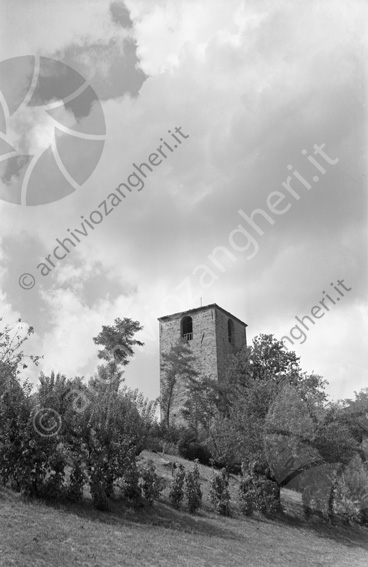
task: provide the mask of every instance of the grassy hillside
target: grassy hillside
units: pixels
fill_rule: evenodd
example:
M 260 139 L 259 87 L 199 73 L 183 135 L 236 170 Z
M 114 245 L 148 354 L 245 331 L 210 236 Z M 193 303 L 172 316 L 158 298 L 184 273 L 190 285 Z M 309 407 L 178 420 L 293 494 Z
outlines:
M 26 502 L 18 495 L 6 489 L 0 489 L 0 567 L 121 567 L 125 566 L 262 567 L 273 566 L 311 567 L 315 566 L 352 567 L 366 567 L 368 563 L 368 530 L 360 528 L 332 527 L 318 523 L 308 524 L 301 518 L 299 495 L 290 491 L 283 491 L 283 504 L 286 514 L 283 519 L 272 521 L 262 517 L 244 518 L 234 508 L 234 518 L 223 518 L 216 515 L 207 503 L 208 483 L 211 473 L 209 468 L 201 466 L 201 479 L 203 483 L 205 506 L 197 515 L 192 516 L 186 512 L 177 512 L 170 507 L 167 501 L 167 491 L 153 509 L 127 510 L 118 502 L 113 502 L 110 513 L 104 513 L 94 510 L 88 501 L 80 505 L 60 506 L 34 502 Z M 168 459 L 144 451 L 141 458 L 154 460 L 160 474 L 169 481 L 172 477 Z M 231 480 L 231 490 L 235 494 L 238 481 L 234 476 Z M 191 463 L 175 458 L 191 468 Z

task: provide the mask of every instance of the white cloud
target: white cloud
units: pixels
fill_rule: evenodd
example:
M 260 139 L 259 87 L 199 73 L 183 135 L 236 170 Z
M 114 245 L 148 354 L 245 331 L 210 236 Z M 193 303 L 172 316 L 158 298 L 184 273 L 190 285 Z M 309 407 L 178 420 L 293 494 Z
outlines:
M 76 3 L 72 0 L 67 0 L 61 3 L 57 2 L 46 2 L 42 0 L 34 0 L 28 3 L 21 0 L 15 0 L 2 16 L 2 34 L 1 55 L 2 59 L 15 56 L 39 53 L 46 55 L 65 48 L 72 43 L 79 45 L 89 42 L 102 39 L 107 43 L 110 38 L 114 38 L 120 31 L 112 22 L 109 12 L 109 0 L 80 0 Z M 16 36 L 17 41 L 13 41 Z
M 358 87 L 362 74 L 362 41 L 359 36 L 364 4 L 340 2 L 338 11 L 333 2 L 219 2 L 213 10 L 213 2 L 154 2 L 143 0 L 126 2 L 130 8 L 143 70 L 150 75 L 143 83 L 137 98 L 123 96 L 103 102 L 108 134 L 102 159 L 87 184 L 75 195 L 48 206 L 24 209 L 1 203 L 3 235 L 9 238 L 22 229 L 21 240 L 37 237 L 35 247 L 22 261 L 22 271 L 34 271 L 38 262 L 52 252 L 56 238 L 65 238 L 106 196 L 132 172 L 132 164 L 144 161 L 169 135 L 168 130 L 180 125 L 191 137 L 146 177 L 144 190 L 132 193 L 46 277 L 38 277 L 50 327 L 39 339 L 40 350 L 48 355 L 45 368 L 56 368 L 74 374 L 93 365 L 95 350 L 91 337 L 116 317 L 130 316 L 146 325 L 146 347 L 126 372 L 147 392 L 157 391 L 158 377 L 157 356 L 157 317 L 175 309 L 166 296 L 175 294 L 181 298 L 185 309 L 215 301 L 249 323 L 249 332 L 284 332 L 295 315 L 311 307 L 330 279 L 345 278 L 353 289 L 343 310 L 335 311 L 308 337 L 306 364 L 339 385 L 354 358 L 356 384 L 363 384 L 363 322 L 356 323 L 365 288 L 364 223 L 366 200 L 361 180 L 364 171 L 361 158 L 362 134 L 359 130 L 363 100 Z M 241 208 L 249 214 L 256 208 L 265 208 L 269 192 L 279 190 L 289 174 L 288 163 L 310 181 L 317 171 L 300 151 L 307 147 L 309 156 L 315 143 L 325 143 L 327 154 L 340 158 L 337 166 L 329 167 L 309 191 L 294 178 L 293 185 L 301 195 L 300 200 L 289 198 L 292 208 L 272 224 L 259 220 L 265 234 L 256 236 L 260 251 L 251 261 L 239 252 L 209 289 L 202 289 L 194 268 L 209 261 L 208 257 L 218 245 L 229 246 L 229 233 L 242 221 L 237 211 Z M 110 19 L 107 2 L 89 3 L 89 11 L 84 3 L 59 5 L 54 19 L 48 7 L 42 14 L 36 3 L 25 11 L 25 19 L 37 21 L 27 40 L 27 50 L 55 51 L 85 45 L 84 62 L 96 61 L 91 45 L 109 41 L 117 32 Z M 12 267 L 15 282 L 20 270 L 14 261 Z M 344 334 L 332 335 L 331 328 L 344 328 Z M 191 298 L 183 282 L 188 278 L 191 286 Z M 105 58 L 100 71 L 107 73 Z M 346 341 L 350 350 L 338 347 Z M 65 19 L 71 20 L 63 31 Z

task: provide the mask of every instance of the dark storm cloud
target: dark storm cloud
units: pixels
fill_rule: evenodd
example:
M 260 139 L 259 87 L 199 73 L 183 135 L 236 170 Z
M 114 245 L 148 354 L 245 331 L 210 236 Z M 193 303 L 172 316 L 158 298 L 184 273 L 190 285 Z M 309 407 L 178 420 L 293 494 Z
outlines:
M 107 44 L 102 43 L 87 43 L 82 45 L 74 44 L 70 45 L 61 53 L 56 53 L 54 58 L 61 58 L 67 64 L 79 72 L 90 81 L 100 100 L 114 99 L 128 94 L 133 97 L 137 97 L 142 86 L 147 77 L 145 73 L 140 69 L 136 43 L 132 38 L 110 39 Z
M 110 11 L 112 19 L 114 22 L 124 28 L 128 29 L 132 27 L 133 23 L 130 17 L 130 13 L 123 2 L 115 1 L 110 4 Z

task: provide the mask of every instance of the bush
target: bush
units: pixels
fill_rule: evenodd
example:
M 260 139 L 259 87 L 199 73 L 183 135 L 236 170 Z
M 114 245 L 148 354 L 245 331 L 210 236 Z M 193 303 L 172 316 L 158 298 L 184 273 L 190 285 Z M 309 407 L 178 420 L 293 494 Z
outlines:
M 108 497 L 106 488 L 106 479 L 105 474 L 104 467 L 100 465 L 90 468 L 89 483 L 90 489 L 93 502 L 95 508 L 101 511 L 109 511 L 109 506 Z
M 185 429 L 182 433 L 177 444 L 178 450 L 180 456 L 187 460 L 193 461 L 198 460 L 200 463 L 208 466 L 211 458 L 211 454 L 208 448 L 203 444 L 198 441 L 195 432 L 189 429 Z
M 94 507 L 101 511 L 109 511 L 110 508 L 106 492 L 100 482 L 96 481 L 92 481 L 90 484 L 91 493 L 93 501 Z
M 169 495 L 169 499 L 174 508 L 178 510 L 181 508 L 184 497 L 185 467 L 180 463 L 175 470 L 174 474 L 174 478 L 171 484 Z
M 149 460 L 146 465 L 141 467 L 140 471 L 141 481 L 141 487 L 144 497 L 149 503 L 152 507 L 154 500 L 159 500 L 160 494 L 164 487 L 161 478 L 157 475 L 156 471 L 155 466 L 152 460 Z
M 124 496 L 129 502 L 133 507 L 138 506 L 141 500 L 142 493 L 141 488 L 139 482 L 139 472 L 135 460 L 130 463 L 125 472 L 123 477 L 123 481 L 121 484 L 122 491 Z
M 39 496 L 50 500 L 56 500 L 62 498 L 65 494 L 65 486 L 64 482 L 65 478 L 65 460 L 63 455 L 57 451 L 49 461 L 45 479 L 41 487 L 41 491 Z
M 256 507 L 256 497 L 253 480 L 251 476 L 247 472 L 244 465 L 242 465 L 242 474 L 243 476 L 240 482 L 239 489 L 239 504 L 241 512 L 245 515 L 249 516 L 255 511 Z
M 337 481 L 334 496 L 334 514 L 345 519 L 347 522 L 357 522 L 363 524 L 368 524 L 368 471 L 367 464 L 364 464 L 359 456 L 355 456 L 345 468 L 343 472 Z
M 192 471 L 187 472 L 185 479 L 185 493 L 187 500 L 188 505 L 188 509 L 190 513 L 195 513 L 197 509 L 201 508 L 202 500 L 202 494 L 200 482 L 200 475 L 198 465 L 196 462 Z
M 331 508 L 333 501 L 333 480 L 336 476 L 337 468 L 335 464 L 326 463 L 317 467 L 311 468 L 301 475 L 302 485 L 303 490 L 302 497 L 303 508 L 306 519 L 310 519 L 316 517 L 325 521 L 332 521 Z
M 229 483 L 227 474 L 225 468 L 219 473 L 215 473 L 212 477 L 210 483 L 210 498 L 216 509 L 221 515 L 226 516 L 230 516 L 230 504 Z
M 169 427 L 163 422 L 157 423 L 153 425 L 151 429 L 148 444 L 153 439 L 159 439 L 167 443 L 173 444 L 177 444 L 185 429 L 183 426 L 170 425 Z
M 277 483 L 271 481 L 267 479 L 263 479 L 255 482 L 255 494 L 256 506 L 259 511 L 265 515 L 274 515 L 280 511 L 279 490 Z
M 65 496 L 65 483 L 64 483 L 66 460 L 62 448 L 59 448 L 53 437 L 50 439 L 40 437 L 34 432 L 31 426 L 22 430 L 23 438 L 14 452 L 8 453 L 6 462 L 11 465 L 4 480 L 12 486 L 17 486 L 18 490 L 23 493 L 26 497 L 33 498 L 42 498 L 54 500 Z
M 239 486 L 239 502 L 240 508 L 243 514 L 248 516 L 257 510 L 266 515 L 272 515 L 280 511 L 280 507 L 279 488 L 277 484 L 266 477 L 266 472 L 265 468 L 260 466 L 256 461 L 247 469 L 243 462 L 241 470 L 243 477 Z
M 77 461 L 74 465 L 70 474 L 68 486 L 66 490 L 66 495 L 67 499 L 76 502 L 81 500 L 83 495 L 83 488 L 86 480 L 85 475 L 79 463 Z
M 165 441 L 162 439 L 158 437 L 152 437 L 151 435 L 147 441 L 147 450 L 158 453 L 163 453 L 164 451 L 164 447 Z
M 148 400 L 137 390 L 132 391 L 125 386 L 121 387 L 121 373 L 116 363 L 105 357 L 108 363 L 97 368 L 97 373 L 90 381 L 88 387 L 77 377 L 71 380 L 53 372 L 48 377 L 42 373 L 39 377 L 40 383 L 35 393 L 27 382 L 21 384 L 18 378 L 23 357 L 23 352 L 14 353 L 24 341 L 16 329 L 6 328 L 0 331 L 0 461 L 0 482 L 15 488 L 27 496 L 54 499 L 65 497 L 71 500 L 82 499 L 84 485 L 88 483 L 95 506 L 102 510 L 108 509 L 108 498 L 113 496 L 114 487 L 119 480 L 123 480 L 124 494 L 129 501 L 135 502 L 140 499 L 139 477 L 135 464 L 136 455 L 145 447 L 152 431 L 156 426 L 156 403 Z M 129 337 L 130 329 L 135 332 L 136 328 L 127 320 L 118 324 L 125 325 Z M 97 344 L 105 344 L 106 335 L 99 336 Z M 35 363 L 40 357 L 30 357 Z M 134 343 L 128 338 L 128 345 Z M 157 492 L 157 486 L 151 489 Z

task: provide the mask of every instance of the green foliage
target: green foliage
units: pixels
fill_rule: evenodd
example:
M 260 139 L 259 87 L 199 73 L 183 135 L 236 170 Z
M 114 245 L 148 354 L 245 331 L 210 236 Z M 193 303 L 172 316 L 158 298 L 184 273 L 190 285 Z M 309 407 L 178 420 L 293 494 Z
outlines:
M 161 368 L 163 375 L 160 403 L 161 409 L 163 413 L 166 426 L 169 429 L 172 424 L 171 413 L 174 400 L 179 394 L 179 385 L 182 392 L 184 401 L 186 397 L 186 393 L 189 383 L 196 378 L 198 374 L 194 369 L 195 358 L 187 342 L 181 340 L 172 346 L 169 352 L 162 354 Z
M 327 521 L 333 519 L 333 511 L 334 485 L 340 472 L 339 465 L 329 464 L 325 462 L 302 473 L 298 479 L 302 490 L 302 500 L 305 517 L 308 519 L 314 516 Z
M 255 482 L 256 503 L 256 507 L 259 511 L 265 515 L 273 516 L 274 515 L 281 511 L 280 500 L 280 492 L 277 483 L 271 481 L 271 480 L 265 478 L 259 480 Z
M 205 465 L 209 464 L 211 458 L 211 454 L 209 450 L 204 443 L 200 443 L 197 436 L 196 432 L 192 429 L 187 428 L 183 430 L 181 434 L 177 445 L 180 457 L 181 456 L 185 459 L 193 461 L 197 459 L 201 463 Z
M 244 515 L 249 516 L 256 510 L 256 493 L 253 480 L 246 467 L 245 463 L 242 463 L 242 477 L 239 486 L 238 494 L 239 502 L 239 506 L 241 511 Z
M 227 396 L 231 399 L 227 414 L 219 412 L 218 417 L 211 428 L 210 449 L 216 461 L 228 465 L 238 463 L 242 460 L 250 461 L 263 458 L 263 443 L 265 423 L 268 407 L 274 397 L 273 387 L 269 383 L 254 379 L 246 389 L 240 388 Z
M 56 499 L 64 496 L 64 471 L 66 463 L 62 448 L 58 447 L 55 440 L 46 439 L 38 440 L 30 428 L 22 446 L 22 452 L 21 457 L 17 459 L 14 477 L 17 482 L 19 487 L 23 494 L 29 497 L 34 497 L 52 499 Z
M 95 475 L 91 474 L 90 488 L 91 494 L 94 506 L 97 510 L 104 511 L 109 511 L 110 507 L 107 495 L 106 490 L 103 485 L 103 475 L 99 476 L 98 474 Z
M 96 339 L 98 344 L 105 344 L 108 364 L 100 367 L 88 386 L 79 377 L 69 381 L 63 376 L 52 372 L 49 377 L 41 373 L 39 387 L 33 395 L 27 383 L 21 385 L 17 379 L 17 369 L 14 365 L 23 359 L 20 355 L 12 358 L 11 349 L 20 343 L 9 340 L 9 332 L 2 333 L 5 362 L 0 363 L 0 414 L 0 478 L 3 483 L 14 486 L 28 496 L 52 499 L 65 497 L 76 501 L 82 498 L 84 485 L 88 484 L 96 508 L 108 510 L 108 498 L 113 495 L 115 482 L 124 478 L 128 499 L 135 500 L 135 457 L 146 445 L 148 437 L 156 419 L 155 415 L 157 404 L 146 399 L 136 390 L 132 391 L 125 387 L 119 388 L 121 381 L 121 372 L 110 356 L 113 349 L 111 340 L 118 335 L 122 341 L 122 332 L 126 333 L 128 348 L 140 343 L 132 338 L 139 325 L 132 322 L 119 320 L 115 329 L 105 328 Z M 127 363 L 126 359 L 118 361 L 123 365 Z
M 177 444 L 182 434 L 185 429 L 184 426 L 178 426 L 172 425 L 168 428 L 164 420 L 159 423 L 155 422 L 150 429 L 150 433 L 147 442 L 147 448 L 155 452 L 167 453 L 173 455 L 178 455 Z
M 272 515 L 280 509 L 279 486 L 292 484 L 301 491 L 306 515 L 317 514 L 331 521 L 336 516 L 363 523 L 368 521 L 368 474 L 366 462 L 366 438 L 368 430 L 368 389 L 355 395 L 355 399 L 327 404 L 323 381 L 319 376 L 302 374 L 295 353 L 285 352 L 281 343 L 268 334 L 257 337 L 250 348 L 233 357 L 229 364 L 228 381 L 220 385 L 200 377 L 193 369 L 194 358 L 187 343 L 178 343 L 163 358 L 166 379 L 161 400 L 165 421 L 159 425 L 156 421 L 157 402 L 148 400 L 137 390 L 131 390 L 122 384 L 122 369 L 128 362 L 135 345 L 143 345 L 133 337 L 141 328 L 137 321 L 115 319 L 115 325 L 104 327 L 94 342 L 105 347 L 98 354 L 107 363 L 99 368 L 88 386 L 78 377 L 71 380 L 59 374 L 40 375 L 40 384 L 34 394 L 28 382 L 20 383 L 19 374 L 26 365 L 21 347 L 34 330 L 6 327 L 0 334 L 0 481 L 31 497 L 54 499 L 66 497 L 74 501 L 81 500 L 85 486 L 89 485 L 95 507 L 107 511 L 116 486 L 120 485 L 125 499 L 133 506 L 139 505 L 142 493 L 150 504 L 159 496 L 162 484 L 151 462 L 139 472 L 136 462 L 137 455 L 154 439 L 177 444 L 183 457 L 208 462 L 208 445 L 217 463 L 232 467 L 238 463 L 259 461 L 263 467 L 250 469 L 240 482 L 239 501 L 243 513 L 250 514 L 257 510 Z M 170 501 L 177 509 L 181 508 L 185 494 L 190 512 L 199 508 L 202 498 L 197 465 L 187 475 L 183 466 L 178 465 L 170 490 Z M 211 498 L 220 514 L 230 515 L 230 498 L 226 473 L 222 471 L 211 479 Z M 189 398 L 182 413 L 190 427 L 175 427 L 170 420 L 171 408 L 180 382 Z M 29 357 L 37 364 L 39 357 Z
M 138 321 L 134 321 L 128 318 L 121 319 L 116 317 L 112 326 L 103 326 L 101 331 L 97 336 L 93 338 L 95 344 L 105 347 L 98 352 L 98 357 L 110 363 L 116 363 L 124 366 L 128 364 L 128 357 L 133 356 L 134 352 L 133 347 L 137 346 L 143 346 L 142 342 L 133 338 L 135 334 L 143 328 Z
M 182 507 L 182 503 L 184 498 L 184 492 L 185 472 L 185 468 L 182 464 L 178 464 L 176 468 L 174 473 L 174 477 L 170 487 L 169 499 L 174 508 L 178 510 Z
M 78 422 L 79 428 L 78 451 L 83 457 L 83 462 L 90 480 L 91 486 L 98 496 L 102 490 L 110 497 L 113 493 L 113 485 L 115 481 L 123 477 L 128 469 L 132 468 L 135 461 L 135 456 L 139 452 L 138 447 L 143 445 L 141 419 L 137 409 L 132 401 L 122 392 L 118 392 L 106 386 L 106 390 L 94 398 L 91 403 L 80 416 Z M 100 489 L 96 491 L 96 484 L 100 484 Z
M 83 489 L 86 482 L 86 476 L 79 462 L 75 462 L 70 473 L 69 482 L 66 489 L 66 498 L 74 502 L 77 502 L 81 500 L 83 496 Z
M 368 524 L 368 471 L 365 465 L 357 454 L 348 465 L 334 464 L 324 464 L 308 471 L 303 476 L 303 489 L 302 496 L 304 511 L 307 518 L 315 516 L 331 522 L 338 518 L 348 522 L 358 522 L 364 524 Z
M 14 326 L 5 325 L 0 332 L 0 386 L 2 381 L 1 375 L 8 374 L 15 376 L 21 373 L 27 366 L 25 359 L 29 359 L 37 366 L 42 357 L 37 355 L 25 355 L 23 351 L 20 349 L 25 342 L 29 339 L 34 332 L 33 327 L 22 323 L 20 318 Z M 0 322 L 3 320 L 0 317 Z
M 211 501 L 220 515 L 226 516 L 230 516 L 231 511 L 230 508 L 230 502 L 229 483 L 228 476 L 224 468 L 220 473 L 214 473 L 211 478 L 210 483 L 210 497 Z
M 200 475 L 198 465 L 199 464 L 195 463 L 193 470 L 186 473 L 185 480 L 185 494 L 187 501 L 189 513 L 194 513 L 201 507 L 202 503 L 202 492 L 200 482 Z
M 279 480 L 283 485 L 292 482 L 292 486 L 302 492 L 303 504 L 306 517 L 315 515 L 332 522 L 336 516 L 365 521 L 364 502 L 368 484 L 368 475 L 363 463 L 365 459 L 362 436 L 356 422 L 351 419 L 354 412 L 354 403 L 350 400 L 348 404 L 336 403 L 322 404 L 321 399 L 310 394 L 306 397 L 299 387 L 289 386 L 283 388 L 270 410 L 267 419 L 267 433 L 265 441 L 266 453 Z M 367 408 L 364 404 L 359 406 L 359 412 Z M 360 405 L 364 399 L 362 395 L 359 400 Z
M 212 422 L 216 414 L 217 399 L 221 394 L 222 385 L 216 381 L 204 375 L 200 374 L 188 377 L 186 381 L 186 399 L 181 410 L 181 414 L 185 421 L 187 427 L 196 433 L 197 437 L 201 437 L 204 435 L 208 437 Z
M 294 476 L 298 474 L 312 463 L 320 463 L 324 461 L 315 446 L 316 432 L 319 414 L 324 410 L 316 404 L 311 415 L 310 406 L 301 396 L 297 388 L 287 384 L 282 389 L 271 406 L 265 421 L 265 430 L 264 441 L 265 455 L 277 478 L 281 484 L 288 484 Z
M 239 487 L 239 502 L 240 508 L 243 514 L 248 516 L 257 510 L 265 515 L 272 516 L 281 511 L 280 496 L 280 491 L 277 483 L 270 480 L 267 476 L 267 468 L 264 464 L 257 462 L 253 462 L 250 466 L 246 467 L 245 463 L 242 463 L 242 478 Z
M 168 428 L 164 420 L 159 422 L 155 422 L 152 427 L 150 433 L 153 438 L 160 439 L 169 443 L 177 444 L 185 428 L 184 426 L 172 425 Z
M 266 380 L 270 380 L 275 383 L 286 382 L 294 384 L 299 382 L 300 374 L 299 358 L 296 357 L 295 352 L 286 350 L 282 342 L 275 339 L 272 334 L 261 334 L 254 338 L 252 346 L 249 352 L 248 361 L 250 373 L 253 379 Z
M 22 388 L 15 377 L 10 374 L 3 379 L 2 388 L 0 396 L 0 477 L 3 484 L 10 483 L 14 485 L 18 483 L 18 476 L 21 471 L 21 461 L 26 439 L 24 433 L 27 429 L 31 414 L 32 406 L 30 395 L 30 389 Z
M 32 356 L 26 357 L 20 348 L 34 332 L 32 327 L 22 326 L 20 319 L 17 324 L 12 327 L 6 324 L 0 332 L 0 469 L 0 481 L 4 484 L 8 484 L 30 495 L 41 493 L 42 483 L 47 473 L 47 462 L 55 447 L 55 443 L 48 444 L 43 440 L 42 449 L 45 456 L 43 461 L 34 449 L 37 439 L 31 423 L 34 404 L 31 394 L 32 388 L 26 380 L 22 386 L 18 379 L 19 374 L 27 367 L 24 359 L 28 358 L 37 365 L 41 356 Z M 37 473 L 40 469 L 41 478 L 39 480 Z
M 356 522 L 364 524 L 368 524 L 368 470 L 367 463 L 363 463 L 357 454 L 344 469 L 336 482 L 334 504 L 334 514 L 350 522 Z
M 0 477 L 3 484 L 9 484 L 15 486 L 27 496 L 54 499 L 63 495 L 64 487 L 64 470 L 66 459 L 59 433 L 50 437 L 40 435 L 37 420 L 39 409 L 37 405 L 37 397 L 31 395 L 31 388 L 26 382 L 21 386 L 15 376 L 9 375 L 7 380 L 3 382 L 4 389 L 0 397 Z M 41 424 L 45 426 L 46 421 L 45 416 Z
M 122 491 L 123 495 L 128 501 L 131 506 L 136 507 L 140 504 L 141 500 L 142 493 L 140 485 L 140 477 L 135 458 L 130 458 L 132 459 L 127 460 L 127 465 L 122 480 L 120 484 Z
M 157 475 L 155 466 L 152 460 L 149 460 L 146 465 L 140 468 L 141 486 L 142 492 L 144 497 L 149 503 L 152 507 L 154 501 L 159 499 L 161 491 L 163 490 L 164 486 L 161 478 Z
M 274 339 L 272 335 L 261 335 L 253 340 L 253 346 L 243 350 L 229 360 L 226 384 L 217 389 L 217 394 L 215 405 L 217 409 L 210 431 L 210 449 L 216 461 L 228 465 L 239 463 L 243 460 L 250 461 L 256 459 L 264 459 L 263 443 L 265 431 L 265 420 L 271 406 L 284 384 L 298 384 L 302 381 L 302 377 L 297 357 L 291 352 L 286 352 L 281 342 Z
M 230 359 L 227 380 L 217 398 L 217 416 L 212 422 L 209 441 L 211 451 L 216 461 L 228 466 L 241 461 L 251 462 L 257 460 L 266 462 L 270 471 L 266 480 L 278 483 L 277 490 L 274 485 L 266 483 L 258 488 L 258 501 L 263 499 L 265 505 L 257 504 L 258 508 L 271 511 L 272 491 L 277 492 L 282 484 L 287 484 L 307 468 L 327 463 L 346 464 L 359 449 L 358 432 L 352 433 L 351 423 L 347 424 L 342 409 L 328 404 L 324 390 L 325 382 L 317 375 L 307 375 L 301 371 L 298 360 L 294 352 L 286 352 L 281 342 L 268 335 L 261 335 L 254 340 L 252 346 Z M 251 506 L 248 501 L 256 499 L 255 494 L 245 496 L 244 510 L 250 510 Z M 328 505 L 330 511 L 333 507 L 330 501 Z
M 132 390 L 125 386 L 120 391 L 120 395 L 125 396 L 128 401 L 133 405 L 137 412 L 138 418 L 135 423 L 135 430 L 137 449 L 137 454 L 139 454 L 143 449 L 147 447 L 148 440 L 151 436 L 153 428 L 157 425 L 157 415 L 158 400 L 150 400 L 143 395 L 138 389 Z

